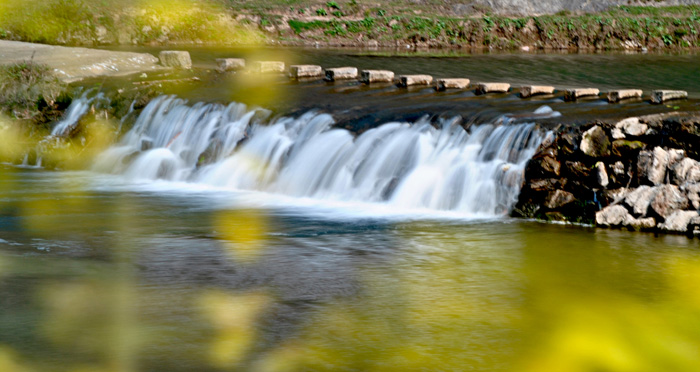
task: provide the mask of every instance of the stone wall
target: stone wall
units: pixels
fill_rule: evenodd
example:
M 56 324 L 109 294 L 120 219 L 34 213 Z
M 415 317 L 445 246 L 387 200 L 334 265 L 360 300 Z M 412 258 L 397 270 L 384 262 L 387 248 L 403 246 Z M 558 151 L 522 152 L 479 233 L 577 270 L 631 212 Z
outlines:
M 551 138 L 544 142 L 526 168 L 525 182 L 512 215 L 545 220 L 594 223 L 598 226 L 678 233 L 699 233 L 700 183 L 700 112 L 662 114 L 629 118 L 614 123 L 598 122 L 578 127 L 559 127 Z

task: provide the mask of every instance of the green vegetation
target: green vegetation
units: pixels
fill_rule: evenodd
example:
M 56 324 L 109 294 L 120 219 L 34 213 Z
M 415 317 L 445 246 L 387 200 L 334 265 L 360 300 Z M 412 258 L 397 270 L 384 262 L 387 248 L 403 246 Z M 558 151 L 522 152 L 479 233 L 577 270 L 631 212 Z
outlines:
M 38 115 L 42 108 L 53 105 L 63 91 L 65 87 L 53 73 L 48 66 L 31 62 L 21 62 L 9 65 L 0 65 L 0 108 L 6 110 L 14 117 L 25 119 L 30 119 Z

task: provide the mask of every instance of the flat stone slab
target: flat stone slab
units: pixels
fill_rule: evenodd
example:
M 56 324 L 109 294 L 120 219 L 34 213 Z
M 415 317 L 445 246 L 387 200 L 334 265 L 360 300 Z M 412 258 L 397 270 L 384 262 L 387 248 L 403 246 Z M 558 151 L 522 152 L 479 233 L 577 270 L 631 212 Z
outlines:
M 252 71 L 258 73 L 285 73 L 285 63 L 280 61 L 255 61 L 252 65 Z
M 608 92 L 607 98 L 609 102 L 618 102 L 622 100 L 629 99 L 641 98 L 643 93 L 642 90 L 636 89 L 624 89 L 620 90 L 613 90 Z
M 536 95 L 549 95 L 554 93 L 555 88 L 552 86 L 529 85 L 527 86 L 522 86 L 520 89 L 520 94 L 521 98 L 529 98 Z
M 358 69 L 355 67 L 339 67 L 335 68 L 330 68 L 325 70 L 325 74 L 326 80 L 333 81 L 340 80 L 344 80 L 357 79 L 358 75 Z
M 191 69 L 192 65 L 191 58 L 189 52 L 185 51 L 160 51 L 159 56 L 160 64 L 166 67 L 170 67 L 182 69 Z
M 573 101 L 585 97 L 589 97 L 598 96 L 600 93 L 599 89 L 595 88 L 577 88 L 575 89 L 570 89 L 566 90 L 565 95 L 565 100 L 569 101 Z
M 369 84 L 374 83 L 389 82 L 393 82 L 394 78 L 394 72 L 387 70 L 362 70 L 360 79 L 362 83 Z
M 431 85 L 433 81 L 433 77 L 429 75 L 399 75 L 399 85 L 403 87 L 413 86 L 420 85 Z
M 446 78 L 444 79 L 438 79 L 436 85 L 436 90 L 443 91 L 449 89 L 464 89 L 468 88 L 470 83 L 470 79 L 462 78 Z
M 688 95 L 687 91 L 675 90 L 654 90 L 651 95 L 651 99 L 652 103 L 660 104 L 672 100 L 687 99 Z
M 12 41 L 0 40 L 0 64 L 9 64 L 32 60 L 38 63 L 45 64 L 52 68 L 58 77 L 65 82 L 73 82 L 88 78 L 111 76 L 120 76 L 165 69 L 158 64 L 158 58 L 148 53 L 140 53 L 113 51 L 74 47 L 67 47 Z
M 477 83 L 476 94 L 499 93 L 507 93 L 510 88 L 510 84 L 506 83 L 494 83 L 489 82 L 489 83 Z
M 291 65 L 289 73 L 290 77 L 294 79 L 304 78 L 317 77 L 323 76 L 323 67 L 316 65 Z
M 246 65 L 245 59 L 239 58 L 220 58 L 216 59 L 217 67 L 218 71 L 223 72 L 230 71 L 234 71 L 243 69 Z

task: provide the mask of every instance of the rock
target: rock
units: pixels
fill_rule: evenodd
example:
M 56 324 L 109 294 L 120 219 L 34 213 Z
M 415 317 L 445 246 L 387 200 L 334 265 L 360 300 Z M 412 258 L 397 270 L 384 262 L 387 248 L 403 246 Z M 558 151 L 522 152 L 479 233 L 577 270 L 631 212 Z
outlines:
M 461 78 L 451 78 L 447 79 L 437 79 L 436 90 L 442 91 L 449 89 L 465 89 L 469 87 L 470 81 L 469 79 Z
M 669 149 L 668 151 L 669 157 L 669 161 L 668 165 L 669 169 L 673 167 L 677 163 L 681 161 L 686 157 L 685 152 L 684 150 L 680 149 Z
M 683 190 L 684 190 L 693 208 L 693 209 L 700 210 L 700 184 L 696 183 L 692 184 L 683 186 Z
M 285 69 L 285 63 L 280 61 L 254 61 L 252 67 L 252 72 L 261 73 L 284 73 Z
M 597 212 L 595 216 L 596 225 L 606 227 L 627 225 L 634 219 L 629 213 L 625 207 L 620 205 L 613 205 L 605 208 Z
M 665 218 L 673 213 L 674 211 L 687 209 L 688 205 L 688 199 L 680 190 L 678 186 L 666 184 L 656 187 L 657 191 L 651 201 L 650 207 L 658 215 Z
M 563 187 L 565 183 L 560 180 L 556 178 L 547 178 L 543 179 L 539 179 L 533 180 L 528 185 L 531 190 L 536 191 L 553 191 L 558 188 Z
M 607 96 L 609 102 L 618 102 L 622 100 L 636 98 L 642 98 L 642 90 L 634 89 L 624 89 L 622 90 L 615 90 L 608 92 L 608 98 Z
M 650 230 L 656 228 L 656 220 L 652 217 L 648 217 L 646 218 L 641 218 L 637 219 L 633 218 L 627 222 L 627 226 L 628 226 L 638 231 L 643 230 Z
M 639 153 L 637 166 L 638 168 L 638 173 L 640 184 L 643 181 L 647 181 L 654 185 L 660 185 L 665 181 L 666 170 L 669 160 L 669 153 L 658 146 L 651 151 L 646 150 Z
M 626 138 L 626 136 L 622 130 L 618 128 L 613 128 L 611 132 L 613 139 L 622 139 Z
M 159 59 L 162 66 L 171 67 L 183 69 L 191 69 L 192 65 L 190 54 L 186 51 L 161 51 L 159 54 Z
M 624 199 L 628 192 L 627 188 L 622 187 L 617 189 L 609 190 L 603 190 L 602 195 L 604 200 L 608 205 L 613 203 L 617 204 Z
M 217 70 L 220 72 L 232 71 L 239 70 L 245 68 L 245 59 L 239 58 L 220 58 L 216 60 L 217 66 Z
M 646 216 L 648 210 L 652 200 L 655 196 L 657 191 L 656 189 L 646 185 L 644 185 L 635 189 L 628 193 L 624 200 L 625 204 L 632 208 L 632 212 L 637 215 Z
M 691 222 L 691 221 L 699 216 L 697 211 L 685 211 L 679 210 L 674 212 L 667 217 L 663 223 L 658 224 L 658 228 L 664 231 L 675 232 L 683 233 L 688 231 L 688 226 Z
M 616 156 L 623 157 L 646 148 L 646 144 L 640 141 L 630 141 L 623 139 L 619 139 L 612 142 L 612 153 Z
M 545 201 L 545 206 L 550 209 L 556 209 L 561 207 L 574 201 L 576 199 L 572 193 L 561 190 L 556 190 L 549 193 Z
M 645 134 L 649 128 L 646 124 L 640 122 L 639 118 L 635 117 L 631 117 L 623 120 L 615 124 L 615 129 L 621 129 L 626 135 L 637 136 L 641 136 Z
M 676 90 L 655 90 L 652 92 L 651 99 L 652 103 L 659 104 L 672 100 L 682 99 L 686 99 L 688 97 L 688 93 L 686 91 Z
M 566 161 L 565 164 L 567 170 L 569 174 L 571 174 L 574 178 L 579 179 L 585 179 L 589 177 L 590 173 L 590 168 L 583 163 L 582 162 L 578 162 Z
M 621 162 L 623 161 L 616 161 L 611 167 L 612 170 L 614 175 L 618 176 L 622 176 L 625 175 L 625 168 L 623 163 Z
M 400 75 L 399 78 L 399 85 L 403 87 L 418 85 L 431 85 L 433 81 L 433 77 L 429 75 Z
M 520 94 L 521 98 L 527 98 L 531 97 L 535 95 L 546 95 L 553 94 L 555 89 L 553 86 L 546 86 L 530 85 L 528 86 L 522 86 L 520 89 Z
M 478 83 L 476 89 L 476 94 L 499 93 L 507 93 L 510 88 L 510 84 L 506 83 Z
M 690 158 L 684 158 L 680 161 L 675 163 L 671 168 L 671 180 L 674 184 L 678 185 L 682 185 L 685 183 L 695 183 L 700 182 L 700 162 Z
M 599 162 L 595 164 L 596 172 L 596 176 L 598 184 L 602 187 L 607 187 L 609 183 L 608 175 L 606 170 L 605 165 L 603 162 Z
M 358 69 L 355 67 L 339 67 L 337 68 L 330 68 L 325 70 L 326 80 L 332 81 L 341 80 L 345 80 L 356 79 L 358 75 Z
M 394 72 L 386 70 L 362 70 L 360 79 L 362 83 L 368 84 L 382 82 L 393 82 L 394 78 Z
M 289 74 L 290 78 L 295 79 L 313 77 L 318 77 L 323 76 L 323 67 L 316 65 L 291 65 L 289 69 Z
M 574 101 L 580 98 L 587 97 L 597 97 L 599 94 L 599 89 L 593 88 L 579 88 L 573 89 L 566 90 L 565 95 L 565 101 Z
M 596 125 L 583 133 L 580 148 L 583 153 L 592 157 L 601 157 L 610 155 L 610 142 L 604 130 L 600 126 Z

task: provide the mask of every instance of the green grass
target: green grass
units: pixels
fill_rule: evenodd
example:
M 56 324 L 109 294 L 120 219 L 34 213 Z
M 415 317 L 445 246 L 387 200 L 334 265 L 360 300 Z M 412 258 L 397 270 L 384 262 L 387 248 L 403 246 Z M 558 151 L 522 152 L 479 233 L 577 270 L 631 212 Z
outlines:
M 37 115 L 42 107 L 52 105 L 64 90 L 65 86 L 53 73 L 48 66 L 31 62 L 22 62 L 9 65 L 0 65 L 0 110 L 8 112 L 16 118 L 28 119 Z

